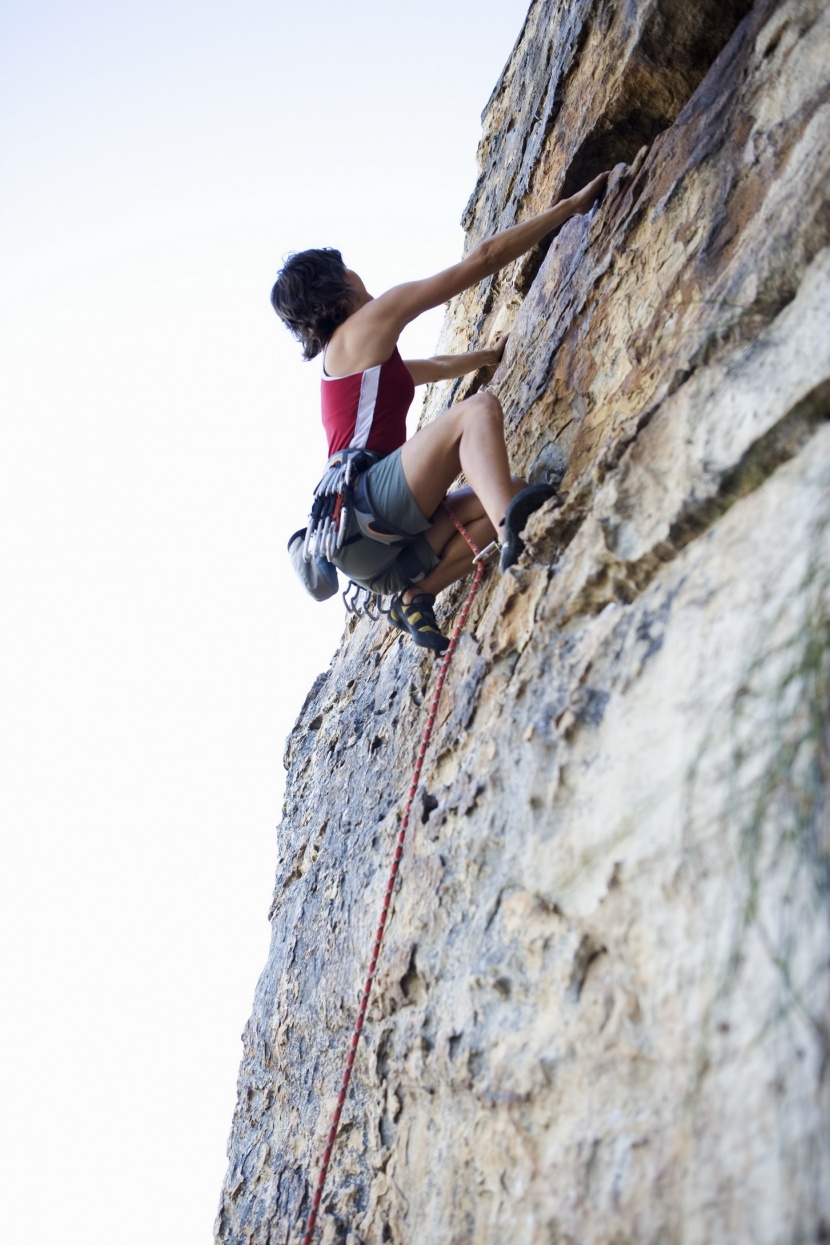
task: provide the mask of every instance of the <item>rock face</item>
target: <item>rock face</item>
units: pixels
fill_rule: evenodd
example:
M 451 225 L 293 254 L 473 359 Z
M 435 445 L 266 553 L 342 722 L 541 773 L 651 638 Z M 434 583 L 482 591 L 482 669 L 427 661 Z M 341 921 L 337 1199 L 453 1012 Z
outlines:
M 561 480 L 560 496 L 530 520 L 528 552 L 514 573 L 488 576 L 451 667 L 422 779 L 362 1042 L 321 1209 L 319 1240 L 403 1245 L 805 1243 L 830 1239 L 830 807 L 830 427 L 830 12 L 823 0 L 677 3 L 538 0 L 485 113 L 478 184 L 464 216 L 470 243 L 574 189 L 601 168 L 616 165 L 604 202 L 550 243 L 450 306 L 440 350 L 463 349 L 510 327 L 509 349 L 491 384 L 503 403 L 515 471 Z M 269 953 L 247 1028 L 217 1242 L 299 1242 L 341 1074 L 436 666 L 390 629 L 365 619 L 350 624 L 330 671 L 315 682 L 286 748 L 287 783 Z M 425 419 L 481 382 L 478 376 L 429 393 Z M 447 626 L 464 593 L 459 587 L 441 599 Z

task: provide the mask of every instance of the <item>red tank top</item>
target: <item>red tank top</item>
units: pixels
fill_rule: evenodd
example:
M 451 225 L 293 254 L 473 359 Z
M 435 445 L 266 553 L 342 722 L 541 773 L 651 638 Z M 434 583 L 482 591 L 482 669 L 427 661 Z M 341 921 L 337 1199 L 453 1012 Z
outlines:
M 406 416 L 414 395 L 414 382 L 396 347 L 389 359 L 380 365 L 343 377 L 328 377 L 324 366 L 321 387 L 322 419 L 328 442 L 328 457 L 344 448 L 364 448 L 386 457 L 406 441 Z

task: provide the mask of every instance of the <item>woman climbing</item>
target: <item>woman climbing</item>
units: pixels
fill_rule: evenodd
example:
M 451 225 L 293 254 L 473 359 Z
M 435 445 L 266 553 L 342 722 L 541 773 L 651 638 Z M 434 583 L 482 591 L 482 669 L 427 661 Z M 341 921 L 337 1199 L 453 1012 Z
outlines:
M 502 572 L 516 562 L 523 547 L 521 532 L 530 514 L 555 492 L 549 484 L 525 485 L 511 477 L 504 437 L 502 406 L 487 389 L 453 405 L 406 441 L 406 415 L 417 385 L 453 378 L 499 363 L 507 340 L 503 337 L 487 350 L 403 362 L 396 345 L 405 325 L 511 263 L 574 215 L 587 212 L 604 190 L 608 175 L 604 172 L 578 193 L 478 244 L 462 261 L 433 276 L 395 286 L 379 296 L 370 296 L 358 274 L 346 267 L 339 252 L 330 248 L 309 250 L 288 256 L 270 295 L 276 313 L 303 345 L 303 357 L 308 360 L 323 352 L 322 415 L 330 455 L 368 450 L 359 460 L 358 503 L 348 518 L 342 544 L 326 554 L 331 562 L 354 582 L 382 595 L 395 594 L 388 618 L 419 645 L 440 652 L 448 646 L 432 612 L 436 594 L 471 571 L 471 553 L 441 502 L 446 501 L 480 548 L 498 539 Z M 461 471 L 471 487 L 447 493 Z

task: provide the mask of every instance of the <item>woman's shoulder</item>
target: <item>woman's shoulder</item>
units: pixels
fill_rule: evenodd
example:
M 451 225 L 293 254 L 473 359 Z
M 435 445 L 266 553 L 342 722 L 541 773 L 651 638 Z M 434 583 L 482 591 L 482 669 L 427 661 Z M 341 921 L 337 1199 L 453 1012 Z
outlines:
M 376 315 L 376 308 L 382 299 L 372 299 L 355 311 L 336 328 L 326 347 L 326 372 L 331 376 L 338 377 L 365 371 L 390 361 L 396 352 L 399 333 L 391 330 L 384 317 Z
M 335 333 L 323 352 L 323 377 L 328 380 L 345 378 L 366 372 L 376 367 L 382 367 L 400 358 L 397 342 L 392 343 L 391 350 L 388 343 L 383 343 L 383 350 L 378 346 L 373 347 L 371 342 L 352 341 L 348 335 L 343 336 L 344 324 Z

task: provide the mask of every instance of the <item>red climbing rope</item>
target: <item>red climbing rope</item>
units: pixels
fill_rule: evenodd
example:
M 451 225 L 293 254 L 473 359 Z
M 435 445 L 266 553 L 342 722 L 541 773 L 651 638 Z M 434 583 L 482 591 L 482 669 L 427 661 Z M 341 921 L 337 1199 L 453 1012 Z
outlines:
M 448 506 L 443 504 L 459 532 L 467 542 L 474 556 L 475 574 L 457 620 L 449 645 L 444 653 L 415 764 L 412 780 L 396 840 L 394 853 L 383 898 L 380 919 L 375 935 L 369 966 L 353 1030 L 336 1106 L 327 1138 L 315 1190 L 307 1219 L 302 1245 L 311 1245 L 327 1174 L 343 1108 L 346 1100 L 357 1048 L 359 1043 L 386 925 L 393 892 L 401 860 L 412 807 L 427 750 L 431 739 L 439 701 L 451 660 L 483 576 L 485 563 L 477 546 L 463 525 Z

